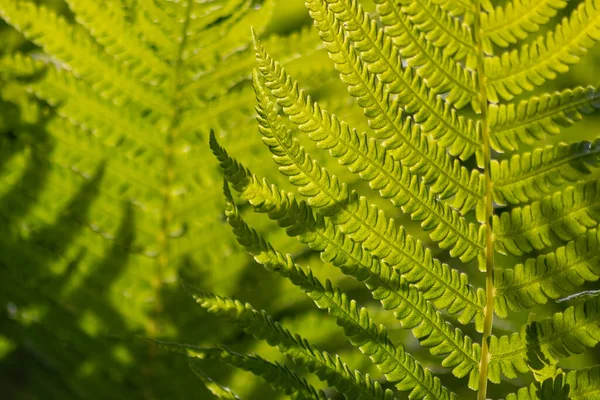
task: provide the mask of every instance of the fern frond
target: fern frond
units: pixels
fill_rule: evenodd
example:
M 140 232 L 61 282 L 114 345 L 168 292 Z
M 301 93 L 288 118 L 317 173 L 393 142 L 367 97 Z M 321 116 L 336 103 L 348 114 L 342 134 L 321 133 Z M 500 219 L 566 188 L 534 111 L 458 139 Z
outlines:
M 414 219 L 422 222 L 423 230 L 432 231 L 429 236 L 444 249 L 450 249 L 450 254 L 465 261 L 475 258 L 483 249 L 483 234 L 472 224 L 468 224 L 454 211 L 436 200 L 433 194 L 429 192 L 424 184 L 419 182 L 417 177 L 411 175 L 410 171 L 388 158 L 385 149 L 379 150 L 374 140 L 367 141 L 364 134 L 361 138 L 355 131 L 351 131 L 344 123 L 336 123 L 335 117 L 330 117 L 330 122 L 314 121 L 325 126 L 341 127 L 343 134 L 338 142 L 325 143 L 332 153 L 339 157 L 342 164 L 347 164 L 351 171 L 357 173 L 385 198 L 389 198 L 395 206 L 400 207 Z M 256 74 L 253 80 L 258 103 L 257 107 L 259 127 L 265 143 L 273 154 L 275 162 L 280 165 L 280 171 L 287 176 L 310 175 L 306 167 L 312 163 L 314 170 L 319 168 L 298 142 L 281 122 L 272 104 L 261 86 Z M 344 152 L 344 148 L 349 143 L 353 144 L 349 151 Z M 320 111 L 322 116 L 327 116 L 326 111 Z M 294 177 L 297 182 L 303 178 Z M 359 148 L 362 152 L 353 151 Z
M 548 398 L 557 399 L 582 400 L 587 400 L 592 399 L 600 395 L 600 366 L 595 366 L 590 368 L 574 370 L 566 373 L 562 382 L 556 385 L 550 380 L 544 381 L 541 388 L 534 384 L 530 385 L 529 387 L 520 389 L 517 393 L 509 394 L 505 400 L 544 400 Z M 560 394 L 562 389 L 562 396 L 556 396 L 557 390 Z
M 364 19 L 359 38 L 364 37 L 378 38 L 383 36 L 384 40 L 391 40 L 397 47 L 401 56 L 406 59 L 409 66 L 418 67 L 417 74 L 423 78 L 427 86 L 437 94 L 445 94 L 445 100 L 459 108 L 471 103 L 478 109 L 475 73 L 468 70 L 451 58 L 444 56 L 441 50 L 435 47 L 422 36 L 417 28 L 413 24 L 404 10 L 393 0 L 375 0 L 379 16 L 385 28 L 379 29 L 366 13 L 356 13 L 354 17 L 358 20 Z M 374 45 L 371 45 L 362 50 L 363 54 Z M 358 6 L 358 11 L 362 12 L 362 7 Z M 344 20 L 343 16 L 339 17 Z
M 241 196 L 255 207 L 255 211 L 266 213 L 292 236 L 298 236 L 300 241 L 307 244 L 314 250 L 320 251 L 323 261 L 332 263 L 344 273 L 366 284 L 375 299 L 380 301 L 385 309 L 394 311 L 397 318 L 405 329 L 410 329 L 423 346 L 428 347 L 433 355 L 446 355 L 442 365 L 452 367 L 454 374 L 460 377 L 470 374 L 470 384 L 475 385 L 477 381 L 477 363 L 479 347 L 459 330 L 453 328 L 437 310 L 427 300 L 429 296 L 438 296 L 434 292 L 426 291 L 422 294 L 417 288 L 412 286 L 392 268 L 366 252 L 326 219 L 315 215 L 309 206 L 304 202 L 298 203 L 291 194 L 276 189 L 265 181 L 260 182 L 254 175 L 238 175 L 232 170 L 225 176 L 230 179 Z M 468 323 L 477 311 L 476 326 L 480 327 L 482 306 L 478 305 L 475 309 L 468 307 L 462 310 L 459 319 L 462 323 Z M 432 302 L 437 305 L 441 299 L 433 297 Z M 481 303 L 483 293 L 479 290 L 478 295 Z
M 478 345 L 473 345 L 469 337 L 463 335 L 461 331 L 452 327 L 427 299 L 431 296 L 437 296 L 434 292 L 427 291 L 423 293 L 411 285 L 392 268 L 362 250 L 360 246 L 351 241 L 326 219 L 315 217 L 310 207 L 304 203 L 298 203 L 291 194 L 279 191 L 265 182 L 260 183 L 254 175 L 247 185 L 234 185 L 243 197 L 255 206 L 256 212 L 265 212 L 282 227 L 287 228 L 288 234 L 298 236 L 301 241 L 308 244 L 313 250 L 321 251 L 323 261 L 330 261 L 344 273 L 366 284 L 375 299 L 380 300 L 385 309 L 394 311 L 397 318 L 405 329 L 410 329 L 423 346 L 428 347 L 433 355 L 447 355 L 443 362 L 444 367 L 453 367 L 453 373 L 460 377 L 470 374 L 470 382 L 476 382 Z M 476 311 L 476 326 L 480 326 L 482 306 L 480 305 L 474 309 L 469 306 L 461 311 L 459 319 L 462 323 L 469 323 Z M 432 302 L 437 305 L 441 299 L 433 297 Z
M 162 94 L 137 80 L 127 71 L 119 68 L 109 61 L 100 56 L 101 52 L 89 36 L 79 28 L 66 22 L 63 17 L 57 16 L 54 12 L 43 6 L 38 6 L 31 2 L 20 0 L 0 3 L 0 16 L 6 21 L 17 28 L 29 39 L 44 49 L 47 54 L 55 59 L 55 62 L 66 64 L 72 72 L 80 76 L 91 85 L 98 88 L 101 96 L 118 105 L 123 105 L 131 101 L 135 102 L 140 105 L 145 106 L 159 114 L 170 109 L 169 104 Z
M 177 28 L 169 18 L 156 5 L 153 0 L 138 0 L 129 8 L 130 14 L 134 16 L 135 24 L 130 25 L 145 44 L 156 49 L 156 53 L 162 58 L 166 60 L 171 60 L 173 56 L 177 54 L 177 43 L 174 39 Z
M 111 55 L 123 68 L 128 70 L 133 78 L 139 79 L 153 86 L 163 84 L 167 85 L 170 78 L 170 66 L 158 57 L 140 40 L 136 36 L 125 22 L 122 8 L 122 4 L 109 1 L 105 1 L 101 3 L 82 0 L 68 0 L 67 3 L 75 15 L 76 21 L 87 29 L 97 42 L 103 47 L 107 54 Z
M 264 312 L 260 312 L 252 308 L 250 304 L 245 304 L 233 299 L 218 296 L 189 288 L 195 301 L 203 308 L 209 312 L 229 319 L 241 327 L 249 334 L 260 340 L 264 340 L 272 346 L 276 347 L 283 353 L 289 356 L 297 363 L 318 376 L 320 380 L 325 381 L 342 393 L 349 399 L 383 399 L 390 400 L 394 398 L 392 392 L 388 390 L 384 391 L 378 382 L 372 380 L 369 375 L 363 377 L 359 372 L 353 371 L 341 360 L 339 356 L 333 357 L 326 352 L 321 351 L 313 346 L 305 339 L 288 331 Z
M 414 148 L 409 157 L 397 157 L 409 166 L 414 153 L 423 152 L 426 157 L 429 148 L 436 147 L 435 142 L 428 140 L 427 136 L 417 132 L 413 142 L 407 142 L 413 136 L 405 134 L 407 124 L 411 124 L 402 114 L 401 109 L 406 110 L 419 125 L 423 133 L 430 134 L 453 155 L 459 155 L 465 159 L 475 151 L 480 151 L 480 138 L 479 125 L 468 119 L 457 115 L 456 110 L 440 97 L 428 92 L 426 88 L 418 78 L 414 79 L 411 67 L 393 77 L 390 70 L 384 71 L 389 79 L 394 79 L 396 83 L 387 84 L 381 80 L 387 78 L 369 70 L 368 65 L 358 54 L 356 49 L 352 46 L 349 38 L 345 36 L 341 24 L 335 17 L 322 0 L 314 0 L 306 2 L 308 8 L 328 52 L 343 80 L 349 87 L 350 94 L 355 97 L 369 120 L 369 125 L 375 132 L 378 138 L 386 139 L 395 136 L 397 141 L 406 142 L 405 146 Z M 386 89 L 392 89 L 388 95 Z M 397 95 L 394 99 L 392 93 Z
M 198 378 L 204 385 L 216 398 L 220 399 L 237 400 L 241 400 L 241 398 L 237 395 L 230 389 L 216 382 L 209 377 L 194 364 L 190 360 L 189 364 L 191 369 Z
M 549 80 L 555 79 L 558 74 L 568 71 L 570 65 L 577 63 L 600 38 L 600 4 L 595 0 L 584 0 L 569 16 L 564 18 L 554 31 L 549 32 L 545 37 L 541 36 L 530 45 L 526 44 L 520 48 L 486 60 L 485 69 L 489 81 L 488 94 L 490 101 L 496 102 L 501 98 L 509 100 L 525 91 L 529 91 Z
M 518 264 L 512 269 L 498 269 L 495 274 L 495 309 L 498 316 L 505 318 L 509 310 L 514 311 L 532 307 L 537 304 L 544 304 L 550 299 L 556 299 L 569 294 L 576 288 L 590 281 L 597 281 L 600 276 L 600 255 L 598 251 L 600 244 L 600 233 L 594 229 L 550 253 L 526 260 L 525 264 Z
M 468 68 L 473 68 L 475 64 L 476 48 L 473 37 L 468 25 L 464 24 L 461 20 L 450 15 L 439 5 L 433 0 L 421 0 L 415 1 L 405 0 L 401 0 L 402 11 L 409 15 L 411 21 L 418 30 L 423 33 L 427 42 L 441 49 L 444 55 L 451 56 L 457 61 L 465 59 L 465 63 Z
M 254 68 L 256 61 L 253 49 L 247 50 L 235 53 L 225 58 L 224 63 L 213 65 L 211 69 L 200 72 L 183 90 L 182 95 L 187 96 L 199 96 L 203 99 L 211 99 L 220 97 L 230 92 L 233 87 L 241 82 L 250 78 L 250 71 Z M 307 56 L 322 48 L 322 44 L 317 35 L 307 29 L 283 37 L 276 36 L 267 38 L 265 42 L 270 50 L 285 64 L 299 58 Z M 293 54 L 288 53 L 290 48 L 298 48 Z
M 382 166 L 374 161 L 371 154 L 365 153 L 365 149 L 359 147 L 362 138 L 363 146 L 368 143 L 365 136 L 361 137 L 346 124 L 323 110 L 307 96 L 289 76 L 281 65 L 273 61 L 258 42 L 256 45 L 259 68 L 268 88 L 277 99 L 277 103 L 281 106 L 293 122 L 321 147 L 328 149 L 333 156 L 339 157 L 341 162 L 351 168 L 353 163 L 360 161 L 359 170 L 367 168 L 376 171 L 382 171 Z M 410 157 L 395 157 L 410 166 L 417 172 L 423 172 L 425 183 L 434 183 L 428 188 L 443 197 L 455 195 L 454 206 L 464 212 L 476 205 L 480 207 L 480 192 L 483 183 L 482 176 L 475 172 L 470 175 L 466 169 L 462 168 L 457 160 L 453 161 L 441 147 L 430 147 L 415 125 L 406 124 L 403 131 L 412 138 L 404 143 L 388 146 L 395 149 L 388 152 L 404 155 L 415 149 Z M 419 153 L 430 157 L 431 164 L 427 163 L 419 157 Z M 388 163 L 383 166 L 389 169 L 394 166 L 388 158 Z M 419 139 L 419 147 L 415 148 L 410 144 Z M 450 180 L 440 179 L 442 175 Z M 425 154 L 418 152 L 422 148 Z M 387 152 L 380 152 L 384 156 Z
M 484 49 L 487 54 L 493 54 L 493 45 L 505 48 L 512 44 L 524 39 L 530 34 L 538 31 L 541 26 L 549 22 L 557 13 L 557 11 L 563 9 L 567 4 L 567 0 L 544 0 L 540 1 L 526 0 L 512 0 L 502 7 L 498 6 L 487 13 L 481 13 L 481 25 Z
M 206 348 L 189 345 L 166 342 L 148 339 L 159 347 L 171 351 L 183 354 L 191 358 L 207 360 L 216 360 L 251 373 L 263 379 L 276 390 L 279 390 L 288 395 L 292 395 L 293 399 L 319 400 L 325 397 L 322 392 L 318 392 L 302 378 L 292 371 L 287 367 L 276 362 L 274 363 L 268 361 L 257 355 L 243 355 L 230 350 L 225 346 Z M 196 365 L 192 363 L 189 365 Z
M 517 372 L 523 373 L 529 371 L 527 352 L 535 347 L 543 357 L 554 363 L 573 354 L 580 354 L 587 348 L 593 348 L 600 340 L 600 296 L 595 296 L 568 308 L 565 311 L 524 326 L 516 333 L 509 336 L 491 337 L 490 347 L 491 357 L 490 362 L 489 379 L 499 383 L 501 374 L 509 378 L 514 378 Z M 528 339 L 527 330 L 531 331 Z
M 299 153 L 293 156 L 297 161 L 284 166 L 286 174 L 290 176 L 290 182 L 299 187 L 299 191 L 308 198 L 308 203 L 324 215 L 330 217 L 332 222 L 348 235 L 350 239 L 360 243 L 375 256 L 380 258 L 405 274 L 410 282 L 429 282 L 441 291 L 440 296 L 456 297 L 451 302 L 465 303 L 469 297 L 474 298 L 474 292 L 471 292 L 465 275 L 453 270 L 432 257 L 430 251 L 419 241 L 408 235 L 403 227 L 397 227 L 393 220 L 388 220 L 383 212 L 373 205 L 369 205 L 366 199 L 358 196 L 355 191 L 349 192 L 345 184 L 341 184 L 317 163 L 313 161 L 298 148 Z M 211 146 L 221 162 L 223 169 L 235 168 L 235 164 L 218 145 L 213 136 Z
M 498 152 L 518 150 L 522 144 L 531 145 L 538 141 L 545 139 L 547 135 L 556 135 L 560 133 L 562 127 L 567 127 L 582 119 L 584 115 L 590 114 L 600 109 L 600 94 L 597 87 L 588 86 L 569 89 L 551 94 L 545 94 L 522 101 L 517 104 L 489 105 L 489 121 L 491 132 L 491 146 Z
M 552 192 L 553 190 L 566 182 L 575 182 L 586 178 L 595 173 L 600 165 L 600 140 L 596 138 L 594 142 L 581 142 L 568 145 L 563 143 L 553 146 L 538 148 L 530 152 L 514 155 L 509 160 L 493 161 L 491 165 L 492 178 L 494 179 L 494 200 L 499 204 L 518 204 L 538 200 Z
M 196 34 L 200 32 L 208 30 L 211 26 L 215 28 L 217 20 L 226 21 L 231 18 L 235 18 L 236 12 L 243 14 L 250 10 L 251 2 L 247 0 L 233 0 L 231 1 L 223 1 L 211 4 L 209 3 L 198 3 L 194 9 L 195 16 L 190 20 L 189 29 Z
M 556 243 L 558 239 L 564 241 L 572 240 L 576 237 L 597 226 L 600 219 L 600 181 L 593 180 L 586 182 L 580 182 L 573 186 L 567 188 L 563 191 L 544 198 L 529 205 L 515 208 L 498 216 L 494 216 L 494 233 L 498 250 L 504 253 L 520 255 L 536 250 L 541 250 Z
M 326 309 L 328 313 L 336 318 L 350 342 L 368 356 L 387 379 L 400 390 L 409 392 L 409 398 L 451 399 L 457 397 L 442 386 L 438 378 L 407 353 L 402 345 L 395 346 L 388 337 L 386 328 L 382 325 L 377 326 L 363 307 L 359 309 L 356 302 L 350 299 L 337 287 L 327 280 L 324 285 L 313 275 L 310 269 L 305 271 L 295 263 L 291 256 L 281 254 L 244 222 L 230 197 L 227 202 L 226 215 L 238 240 L 254 258 L 258 263 L 264 265 L 267 269 L 288 279 L 302 290 L 322 309 Z M 226 185 L 226 195 L 230 196 Z
M 282 226 L 287 228 L 289 234 L 294 236 L 303 234 L 308 227 L 316 229 L 315 222 L 312 218 L 313 213 L 307 205 L 293 201 L 293 197 L 290 193 L 281 192 L 264 182 L 262 183 L 240 164 L 229 157 L 225 151 L 213 139 L 212 147 L 220 162 L 226 177 L 236 190 L 243 193 L 243 198 L 256 206 L 258 212 L 266 212 Z M 456 288 L 462 301 L 457 301 L 457 296 L 444 294 L 446 289 L 434 280 L 419 277 L 413 278 L 413 272 L 403 276 L 407 281 L 416 283 L 416 287 L 422 290 L 424 298 L 429 300 L 439 308 L 447 309 L 453 314 L 461 312 L 460 321 L 468 324 L 476 315 L 477 327 L 481 321 L 480 316 L 483 309 L 483 290 L 475 291 L 466 281 L 465 276 L 447 272 L 446 265 L 437 273 L 441 276 L 449 274 L 452 278 L 442 280 L 452 282 L 448 285 Z M 315 238 L 307 233 L 307 238 L 300 238 L 319 250 L 327 249 L 327 242 L 332 246 L 325 256 L 328 261 L 344 263 L 345 258 L 335 256 L 341 254 L 355 260 L 347 267 L 350 272 L 354 267 L 354 262 L 365 265 L 366 269 L 378 275 L 382 272 L 384 281 L 388 281 L 395 276 L 388 265 L 367 253 L 360 250 L 360 243 L 354 243 L 350 238 L 353 231 L 340 230 L 338 236 L 335 223 L 329 224 L 327 219 L 320 218 L 318 226 L 324 225 L 319 230 L 324 236 L 324 240 L 317 244 Z M 407 298 L 408 302 L 420 307 L 424 305 L 420 301 L 412 302 Z M 415 315 L 421 314 L 427 316 L 430 312 L 419 310 Z M 378 285 L 397 291 L 387 283 Z M 356 278 L 363 282 L 366 278 L 363 271 L 362 278 Z M 376 264 L 373 268 L 371 260 L 375 260 Z M 377 275 L 373 281 L 380 281 Z M 433 262 L 434 268 L 439 263 Z M 379 264 L 384 268 L 380 271 Z M 398 303 L 393 301 L 395 308 Z
M 275 0 L 265 0 L 258 4 L 250 0 L 244 0 L 244 6 L 238 8 L 233 14 L 229 20 L 221 24 L 217 24 L 213 27 L 206 30 L 201 30 L 196 33 L 191 35 L 190 41 L 194 51 L 189 54 L 184 56 L 187 65 L 203 67 L 209 61 L 215 58 L 223 58 L 250 45 L 252 40 L 248 37 L 248 27 L 252 27 L 257 34 L 263 33 L 271 19 L 270 17 L 275 6 Z
M 0 74 L 4 75 L 15 76 L 41 75 L 41 77 L 28 84 L 28 88 L 39 98 L 55 106 L 58 114 L 73 124 L 85 130 L 97 135 L 102 132 L 101 139 L 107 146 L 113 147 L 120 143 L 126 148 L 142 147 L 158 157 L 163 144 L 159 137 L 146 134 L 152 129 L 147 122 L 130 108 L 128 112 L 99 97 L 92 88 L 66 71 L 19 53 L 0 58 Z

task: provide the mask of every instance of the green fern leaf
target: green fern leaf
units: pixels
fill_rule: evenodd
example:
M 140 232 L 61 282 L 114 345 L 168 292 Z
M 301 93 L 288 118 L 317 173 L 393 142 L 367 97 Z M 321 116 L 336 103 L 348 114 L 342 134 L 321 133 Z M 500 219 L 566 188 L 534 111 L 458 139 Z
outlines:
M 418 67 L 417 72 L 422 78 L 426 78 L 426 85 L 436 93 L 447 93 L 446 100 L 460 108 L 472 102 L 477 109 L 476 77 L 474 73 L 466 69 L 452 59 L 443 55 L 442 51 L 436 48 L 422 36 L 410 20 L 406 11 L 394 2 L 387 0 L 376 0 L 377 9 L 384 27 L 385 36 L 389 37 L 399 49 L 399 54 L 406 59 L 410 67 Z M 364 30 L 363 37 L 380 37 L 382 34 L 373 34 L 365 28 L 375 25 L 369 24 L 370 19 L 365 15 Z M 359 6 L 356 18 L 363 14 Z
M 373 382 L 367 374 L 364 378 L 360 373 L 351 370 L 338 356 L 334 357 L 313 347 L 303 338 L 288 331 L 264 312 L 255 311 L 248 303 L 245 304 L 233 299 L 217 296 L 188 288 L 196 302 L 203 308 L 212 313 L 226 317 L 230 319 L 241 327 L 249 334 L 259 339 L 267 341 L 271 346 L 277 346 L 280 351 L 288 355 L 295 361 L 317 375 L 322 380 L 335 387 L 349 399 L 390 399 L 394 398 L 391 391 L 384 391 L 378 382 Z
M 457 61 L 465 60 L 466 67 L 473 68 L 476 63 L 476 46 L 468 25 L 463 24 L 460 20 L 446 13 L 444 9 L 433 0 L 422 0 L 414 2 L 404 0 L 399 3 L 403 6 L 402 11 L 409 15 L 411 21 L 417 29 L 424 33 L 427 41 L 437 47 L 441 49 L 444 55 L 452 56 Z
M 357 158 L 361 161 L 357 169 L 363 171 L 370 164 L 369 169 L 381 170 L 382 166 L 377 166 L 375 161 L 371 159 L 372 155 L 364 152 L 360 145 L 361 138 L 356 132 L 351 130 L 348 125 L 323 110 L 299 89 L 296 82 L 292 81 L 283 68 L 269 57 L 262 46 L 257 45 L 257 56 L 261 73 L 271 93 L 276 96 L 278 103 L 303 132 L 307 132 L 310 138 L 318 143 L 320 147 L 329 149 L 331 154 L 340 158 L 342 163 L 351 166 Z M 408 143 L 388 145 L 395 150 L 388 151 L 392 154 L 408 154 L 414 148 L 410 143 L 418 140 L 420 149 L 432 149 L 434 152 L 428 152 L 439 167 L 437 171 L 432 168 L 427 171 L 425 182 L 436 182 L 431 187 L 432 191 L 443 197 L 455 195 L 454 206 L 465 212 L 475 205 L 481 206 L 479 191 L 482 183 L 481 176 L 475 173 L 469 177 L 468 173 L 457 161 L 453 163 L 441 149 L 430 148 L 425 140 L 419 140 L 420 134 L 408 124 L 404 130 L 405 134 L 412 136 Z M 411 156 L 402 158 L 403 162 L 411 166 L 415 172 L 421 172 L 429 165 L 419 159 L 418 153 Z M 390 159 L 386 164 L 393 168 L 393 163 Z M 342 158 L 348 152 L 353 155 Z M 450 180 L 440 179 L 442 175 Z M 364 137 L 362 147 L 366 145 Z M 383 158 L 387 153 L 382 153 Z
M 541 26 L 549 22 L 551 18 L 555 16 L 560 9 L 566 7 L 568 1 L 560 0 L 545 0 L 536 2 L 529 0 L 514 0 L 509 2 L 503 7 L 497 7 L 489 12 L 481 14 L 481 27 L 483 35 L 483 42 L 484 48 L 487 54 L 493 54 L 493 45 L 505 48 L 512 44 L 527 38 L 529 34 L 537 32 Z
M 591 229 L 596 227 L 600 218 L 598 211 L 598 204 L 600 200 L 600 182 L 595 180 L 580 182 L 575 186 L 569 187 L 564 191 L 544 198 L 529 205 L 515 208 L 510 211 L 494 217 L 495 235 L 499 251 L 516 255 L 521 255 L 537 250 L 541 250 L 556 243 L 560 240 L 565 241 L 571 240 Z
M 319 400 L 324 398 L 323 392 L 318 392 L 302 378 L 288 368 L 277 363 L 272 363 L 256 355 L 244 355 L 234 352 L 223 346 L 216 348 L 204 348 L 195 346 L 151 340 L 151 342 L 164 349 L 183 354 L 191 358 L 195 358 L 205 360 L 214 360 L 222 362 L 243 370 L 248 371 L 262 378 L 276 390 L 280 390 L 289 395 L 295 400 Z M 204 374 L 197 365 L 190 361 L 190 364 L 194 370 Z
M 600 39 L 600 7 L 596 0 L 586 0 L 579 5 L 568 18 L 564 18 L 554 31 L 550 32 L 544 37 L 539 37 L 530 45 L 525 45 L 520 48 L 486 60 L 485 68 L 489 78 L 489 99 L 496 103 L 500 97 L 509 100 L 525 91 L 530 91 L 542 84 L 547 80 L 555 79 L 558 74 L 568 71 L 570 65 L 577 63 L 587 51 L 591 47 Z
M 417 177 L 412 175 L 410 171 L 387 157 L 385 150 L 378 152 L 375 142 L 367 140 L 348 128 L 345 123 L 339 123 L 335 117 L 329 117 L 329 121 L 315 118 L 314 123 L 325 128 L 321 131 L 329 132 L 328 137 L 339 136 L 338 140 L 323 140 L 318 143 L 329 149 L 331 153 L 340 158 L 340 162 L 347 165 L 352 172 L 357 173 L 385 198 L 389 198 L 395 206 L 402 207 L 404 212 L 421 221 L 425 231 L 432 231 L 430 237 L 445 249 L 450 247 L 450 254 L 466 261 L 475 258 L 482 249 L 482 232 L 476 230 L 475 225 L 467 225 L 452 209 L 437 202 L 431 194 L 428 195 L 425 185 L 417 183 Z M 254 84 L 258 102 L 258 120 L 263 139 L 273 153 L 276 163 L 280 165 L 280 171 L 286 175 L 301 175 L 307 164 L 313 164 L 314 168 L 318 168 L 304 150 L 281 123 L 272 104 L 261 86 L 256 74 Z M 324 118 L 328 116 L 325 111 L 302 114 L 298 112 L 298 116 L 320 115 Z M 335 135 L 338 125 L 343 133 Z M 316 136 L 319 131 L 308 134 Z
M 311 297 L 318 307 L 327 310 L 329 314 L 335 317 L 352 344 L 357 347 L 373 361 L 389 382 L 394 383 L 398 389 L 410 392 L 409 396 L 427 399 L 448 399 L 456 397 L 442 386 L 438 379 L 433 377 L 428 369 L 423 368 L 420 363 L 405 352 L 403 345 L 396 346 L 388 339 L 386 329 L 382 326 L 377 326 L 370 317 L 366 309 L 358 307 L 355 301 L 351 300 L 328 280 L 323 284 L 313 275 L 311 270 L 305 271 L 294 262 L 292 257 L 278 252 L 243 221 L 226 187 L 226 192 L 229 197 L 226 213 L 229 223 L 232 227 L 239 241 L 255 259 L 258 263 L 290 280 L 310 297 Z
M 498 152 L 518 150 L 523 145 L 532 145 L 537 140 L 543 140 L 548 135 L 556 135 L 560 133 L 560 126 L 566 127 L 583 118 L 583 115 L 590 114 L 600 108 L 600 97 L 596 88 L 592 87 L 579 87 L 552 94 L 547 94 L 522 101 L 518 104 L 499 105 L 490 105 L 491 146 Z
M 518 264 L 512 269 L 498 270 L 495 279 L 496 296 L 495 301 L 495 309 L 497 314 L 503 318 L 508 316 L 508 311 L 518 311 L 524 308 L 530 308 L 537 304 L 545 304 L 550 299 L 557 299 L 570 293 L 587 281 L 597 281 L 600 276 L 600 258 L 597 252 L 600 241 L 597 230 L 593 229 L 571 241 L 551 253 L 528 259 L 524 264 Z
M 558 313 L 551 317 L 536 321 L 527 326 L 523 326 L 518 332 L 512 335 L 498 337 L 492 336 L 490 346 L 491 356 L 490 373 L 489 378 L 495 382 L 499 382 L 501 374 L 513 379 L 517 372 L 523 373 L 529 371 L 529 367 L 524 356 L 526 352 L 534 346 L 538 347 L 541 355 L 555 363 L 560 359 L 568 357 L 573 354 L 580 354 L 587 348 L 594 347 L 600 340 L 600 296 L 595 296 L 585 301 L 568 308 L 563 313 Z M 528 327 L 535 325 L 535 337 L 528 340 L 526 331 Z
M 412 329 L 415 336 L 436 355 L 449 354 L 443 365 L 453 367 L 453 371 L 458 377 L 475 372 L 478 346 L 473 347 L 468 337 L 463 337 L 459 330 L 452 330 L 451 326 L 432 306 L 426 299 L 429 292 L 422 293 L 413 288 L 388 265 L 371 256 L 350 240 L 332 224 L 327 220 L 315 216 L 310 207 L 304 203 L 298 203 L 291 194 L 278 191 L 267 183 L 243 172 L 243 168 L 232 168 L 227 170 L 226 176 L 240 193 L 242 197 L 256 207 L 255 211 L 268 213 L 271 218 L 276 220 L 281 227 L 287 228 L 288 234 L 295 236 L 315 250 L 322 251 L 322 260 L 332 262 L 335 266 L 341 268 L 344 273 L 364 282 L 372 293 L 374 298 L 380 300 L 386 309 L 395 311 L 397 317 L 406 329 Z M 481 312 L 481 305 L 463 311 L 460 318 L 463 323 L 468 323 L 477 309 Z M 439 304 L 438 299 L 433 298 L 434 303 Z M 455 312 L 462 309 L 458 308 L 450 311 Z
M 587 142 L 573 143 L 569 145 L 561 143 L 511 157 L 510 159 L 492 163 L 492 175 L 495 181 L 494 190 L 494 200 L 500 204 L 518 204 L 538 200 L 549 194 L 555 189 L 568 182 L 576 182 L 596 173 L 599 161 L 600 141 L 596 139 L 593 143 Z

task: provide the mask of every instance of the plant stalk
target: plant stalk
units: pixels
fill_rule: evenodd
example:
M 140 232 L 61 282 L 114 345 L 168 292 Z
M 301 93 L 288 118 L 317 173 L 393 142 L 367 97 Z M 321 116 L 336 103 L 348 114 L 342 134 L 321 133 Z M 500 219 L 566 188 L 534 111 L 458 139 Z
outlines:
M 493 217 L 494 213 L 492 192 L 493 188 L 493 182 L 491 176 L 491 159 L 490 132 L 487 114 L 488 101 L 486 87 L 486 80 L 484 66 L 484 56 L 482 39 L 480 15 L 481 11 L 481 0 L 475 0 L 475 7 L 474 30 L 476 40 L 478 84 L 479 88 L 479 99 L 481 110 L 483 149 L 482 149 L 485 184 L 485 262 L 486 284 L 486 303 L 481 348 L 481 356 L 479 368 L 479 377 L 478 400 L 485 400 L 487 395 L 488 369 L 490 359 L 489 346 L 489 339 L 492 333 L 494 309 L 494 287 L 493 283 L 494 263 Z

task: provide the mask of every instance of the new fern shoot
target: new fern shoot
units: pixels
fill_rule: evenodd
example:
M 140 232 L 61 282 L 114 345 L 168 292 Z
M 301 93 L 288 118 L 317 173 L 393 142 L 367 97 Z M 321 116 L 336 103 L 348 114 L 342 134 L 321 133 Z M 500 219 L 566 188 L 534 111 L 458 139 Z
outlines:
M 530 94 L 568 70 L 600 39 L 600 2 L 584 0 L 558 20 L 568 2 L 513 0 L 498 8 L 480 0 L 375 0 L 375 13 L 367 13 L 357 0 L 309 0 L 305 3 L 333 64 L 369 124 L 366 132 L 359 131 L 312 100 L 255 35 L 256 66 L 253 76 L 258 129 L 279 170 L 297 190 L 297 194 L 280 189 L 243 165 L 243 158 L 233 159 L 213 133 L 209 143 L 225 175 L 226 217 L 238 241 L 264 268 L 289 280 L 336 320 L 351 344 L 371 359 L 378 370 L 377 377 L 352 370 L 341 357 L 324 352 L 277 323 L 266 313 L 234 299 L 191 289 L 195 301 L 209 312 L 229 318 L 257 339 L 265 340 L 347 399 L 387 399 L 408 397 L 412 399 L 452 399 L 458 396 L 445 386 L 440 367 L 465 382 L 478 400 L 489 399 L 493 383 L 519 378 L 523 386 L 498 396 L 507 399 L 600 399 L 600 367 L 591 365 L 571 369 L 561 368 L 560 360 L 594 349 L 600 339 L 600 294 L 592 289 L 600 276 L 598 223 L 600 219 L 599 142 L 591 131 L 586 140 L 543 147 L 541 141 L 600 107 L 597 87 L 579 87 L 552 93 Z M 317 278 L 321 271 L 299 266 L 291 255 L 280 252 L 243 219 L 229 188 L 257 212 L 266 214 L 290 235 L 320 254 L 323 261 L 365 285 L 384 310 L 394 314 L 397 325 L 409 330 L 437 361 L 437 367 L 419 361 L 404 344 L 390 340 L 385 326 L 376 324 L 368 311 L 330 281 Z M 215 358 L 258 375 L 293 398 L 312 399 L 335 397 L 299 379 L 285 367 L 257 358 L 215 349 L 160 343 L 195 358 Z M 318 161 L 324 154 L 305 150 L 303 135 L 369 185 L 373 192 L 362 195 L 364 187 L 346 184 Z M 507 335 L 495 329 L 513 313 L 557 301 L 566 307 L 548 318 L 531 314 L 528 322 Z M 410 225 L 395 222 L 377 195 L 418 223 L 426 238 Z

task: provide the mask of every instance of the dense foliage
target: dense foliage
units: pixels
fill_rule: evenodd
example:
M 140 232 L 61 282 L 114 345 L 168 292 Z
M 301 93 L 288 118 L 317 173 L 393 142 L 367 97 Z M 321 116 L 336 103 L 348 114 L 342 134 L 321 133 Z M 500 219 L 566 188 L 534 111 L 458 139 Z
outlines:
M 6 310 L 0 329 L 2 383 L 13 398 L 338 398 L 360 399 L 427 398 L 592 399 L 600 395 L 600 370 L 593 352 L 600 340 L 599 243 L 599 143 L 591 129 L 564 129 L 600 107 L 597 87 L 583 86 L 544 93 L 600 39 L 600 2 L 589 0 L 570 5 L 561 0 L 514 1 L 496 5 L 480 0 L 307 0 L 305 14 L 297 4 L 270 0 L 74 0 L 58 1 L 0 0 L 0 16 L 9 26 L 3 27 L 0 66 L 0 299 Z M 275 275 L 257 269 L 243 250 Z M 326 313 L 313 311 L 303 294 Z M 267 163 L 269 151 L 281 175 Z

